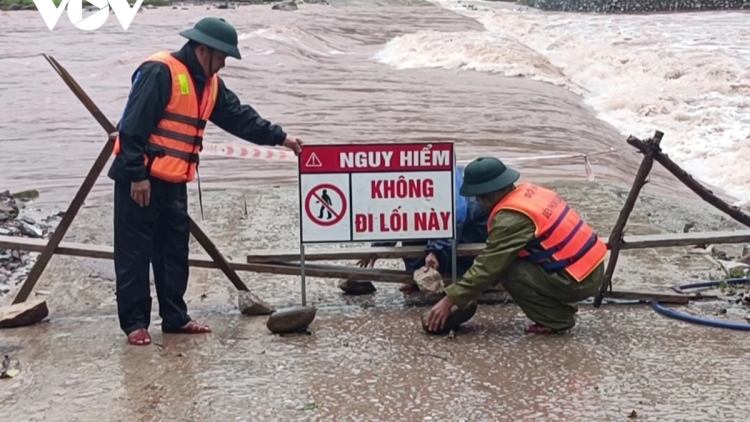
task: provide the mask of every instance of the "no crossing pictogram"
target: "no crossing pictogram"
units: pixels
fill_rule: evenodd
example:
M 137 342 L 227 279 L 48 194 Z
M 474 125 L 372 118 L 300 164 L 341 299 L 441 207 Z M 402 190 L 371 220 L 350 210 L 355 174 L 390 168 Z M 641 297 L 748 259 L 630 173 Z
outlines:
M 309 219 L 314 223 L 321 226 L 331 226 L 340 222 L 346 213 L 347 207 L 347 200 L 341 189 L 334 185 L 330 184 L 320 184 L 311 189 L 307 195 L 305 201 L 305 211 Z

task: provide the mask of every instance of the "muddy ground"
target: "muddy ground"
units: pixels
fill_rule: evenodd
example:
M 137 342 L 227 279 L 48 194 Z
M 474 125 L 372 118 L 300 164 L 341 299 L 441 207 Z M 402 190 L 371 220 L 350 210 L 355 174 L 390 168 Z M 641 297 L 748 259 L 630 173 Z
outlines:
M 424 335 L 418 317 L 427 308 L 405 300 L 396 285 L 379 283 L 373 296 L 350 298 L 342 296 L 333 279 L 308 279 L 307 300 L 320 308 L 310 335 L 275 337 L 265 329 L 266 317 L 244 317 L 237 314 L 234 288 L 218 270 L 193 269 L 187 296 L 192 316 L 212 324 L 214 334 L 202 336 L 161 335 L 155 300 L 151 330 L 155 344 L 149 347 L 128 347 L 116 321 L 113 266 L 110 261 L 55 256 L 35 291 L 43 293 L 52 311 L 49 320 L 36 326 L 0 331 L 0 352 L 20 361 L 21 373 L 16 378 L 0 380 L 0 413 L 3 421 L 269 421 L 281 420 L 454 421 L 538 420 L 623 421 L 635 410 L 638 420 L 680 421 L 743 420 L 750 410 L 745 387 L 750 379 L 746 357 L 750 349 L 750 338 L 743 332 L 709 328 L 667 319 L 655 313 L 649 305 L 581 307 L 577 326 L 568 335 L 541 337 L 522 334 L 526 319 L 514 304 L 481 306 L 473 320 L 453 339 Z M 205 219 L 201 222 L 196 194 L 191 195 L 191 213 L 226 255 L 240 262 L 250 249 L 298 248 L 298 197 L 294 188 L 274 187 L 262 190 L 203 192 Z M 718 266 L 704 255 L 691 253 L 691 247 L 623 252 L 616 277 L 616 287 L 666 290 L 677 283 L 719 275 Z M 739 228 L 710 207 L 692 200 L 665 200 L 644 196 L 638 203 L 627 232 L 632 235 L 682 231 L 686 223 L 695 224 L 691 231 L 728 230 Z M 558 189 L 603 236 L 609 234 L 627 194 L 627 189 L 598 183 L 565 181 L 545 184 Z M 65 241 L 112 245 L 111 198 L 90 202 L 75 221 Z M 296 277 L 241 273 L 249 288 L 279 308 L 300 302 L 300 282 Z M 737 256 L 741 245 L 729 245 L 722 248 Z M 377 265 L 399 267 L 399 261 L 379 261 Z M 198 254 L 202 248 L 194 241 L 191 249 Z M 7 305 L 14 291 L 1 302 Z

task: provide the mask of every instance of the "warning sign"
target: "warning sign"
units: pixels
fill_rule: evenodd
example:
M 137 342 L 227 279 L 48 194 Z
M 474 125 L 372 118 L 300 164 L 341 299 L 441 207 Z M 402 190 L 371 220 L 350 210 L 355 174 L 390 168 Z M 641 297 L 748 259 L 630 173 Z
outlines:
M 455 158 L 453 142 L 431 143 L 343 145 L 303 145 L 299 160 L 301 233 L 302 243 L 395 241 L 402 240 L 448 239 L 455 238 Z
M 306 163 L 306 166 L 311 168 L 315 168 L 322 167 L 322 164 L 319 159 L 315 153 L 311 153 Z

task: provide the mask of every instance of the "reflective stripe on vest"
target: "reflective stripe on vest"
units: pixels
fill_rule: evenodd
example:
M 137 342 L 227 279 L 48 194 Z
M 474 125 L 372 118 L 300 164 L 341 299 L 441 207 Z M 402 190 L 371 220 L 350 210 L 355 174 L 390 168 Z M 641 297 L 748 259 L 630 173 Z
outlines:
M 558 272 L 563 270 L 579 282 L 586 278 L 604 259 L 607 252 L 607 246 L 567 203 L 553 191 L 528 183 L 520 184 L 494 207 L 488 221 L 488 233 L 496 215 L 501 209 L 514 210 L 528 216 L 535 224 L 535 238 L 526 245 L 519 253 L 520 258 L 539 264 L 548 272 Z
M 148 140 L 144 162 L 151 176 L 170 182 L 189 182 L 195 179 L 205 128 L 215 106 L 218 93 L 218 76 L 212 76 L 206 84 L 199 104 L 192 78 L 186 66 L 168 52 L 159 52 L 149 57 L 146 61 L 158 61 L 167 65 L 170 70 L 172 83 L 171 96 L 162 118 Z M 120 153 L 119 135 L 115 142 L 115 155 Z

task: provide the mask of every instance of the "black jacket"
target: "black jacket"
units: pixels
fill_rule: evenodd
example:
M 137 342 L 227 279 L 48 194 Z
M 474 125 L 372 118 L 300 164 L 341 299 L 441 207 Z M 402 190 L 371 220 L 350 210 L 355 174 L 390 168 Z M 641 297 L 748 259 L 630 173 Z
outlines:
M 144 150 L 149 138 L 161 119 L 171 96 L 172 83 L 169 68 L 161 62 L 145 62 L 133 74 L 131 91 L 121 120 L 118 126 L 121 150 L 115 159 L 108 173 L 112 180 L 128 182 L 145 180 L 148 176 L 144 164 Z M 251 106 L 241 104 L 237 96 L 225 86 L 224 81 L 219 78 L 219 91 L 215 107 L 209 120 L 222 129 L 242 139 L 260 145 L 276 146 L 281 145 L 287 136 L 281 127 L 263 119 Z M 187 43 L 178 51 L 171 54 L 185 64 L 192 76 L 199 102 L 206 80 L 206 76 L 195 55 L 193 48 Z

